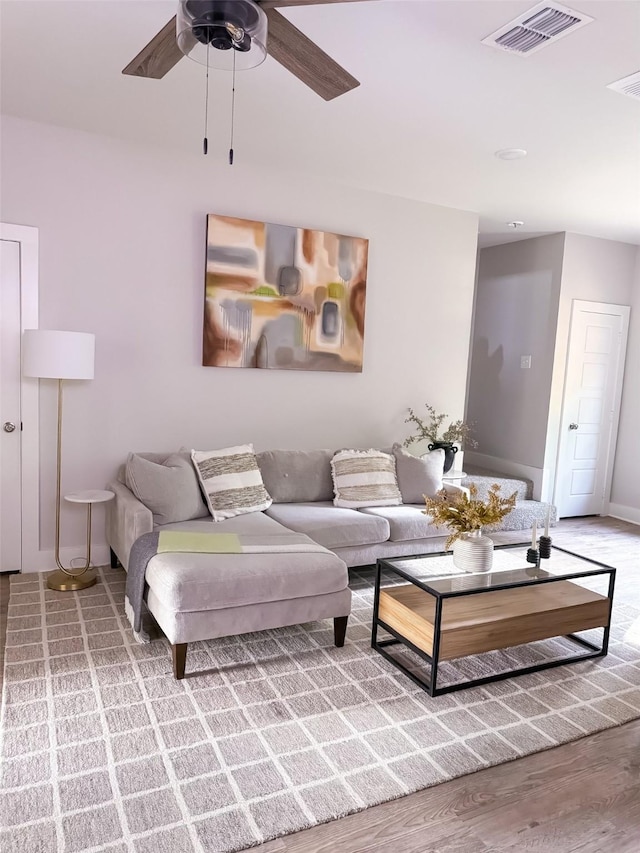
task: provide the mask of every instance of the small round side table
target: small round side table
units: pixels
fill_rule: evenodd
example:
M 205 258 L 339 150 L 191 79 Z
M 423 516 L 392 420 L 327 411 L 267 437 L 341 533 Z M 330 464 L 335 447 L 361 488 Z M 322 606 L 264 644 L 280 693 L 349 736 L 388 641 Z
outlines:
M 443 475 L 443 481 L 453 483 L 458 482 L 458 483 L 468 475 L 465 471 L 451 469 Z
M 87 504 L 87 555 L 85 561 L 86 565 L 76 572 L 67 569 L 55 571 L 47 577 L 47 586 L 51 589 L 62 591 L 71 591 L 85 589 L 95 584 L 97 579 L 96 573 L 90 569 L 91 561 L 91 541 L 92 505 L 107 502 L 115 498 L 115 493 L 107 490 L 86 490 L 66 494 L 63 499 L 72 503 Z

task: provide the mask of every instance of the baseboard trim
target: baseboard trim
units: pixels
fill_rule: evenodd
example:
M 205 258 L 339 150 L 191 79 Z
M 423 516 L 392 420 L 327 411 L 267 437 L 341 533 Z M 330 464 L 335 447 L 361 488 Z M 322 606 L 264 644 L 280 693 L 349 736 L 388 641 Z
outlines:
M 635 524 L 640 525 L 640 509 L 623 505 L 613 503 L 609 503 L 608 515 L 620 520 Z
M 56 570 L 55 554 L 53 549 L 39 551 L 29 556 L 29 560 L 23 566 L 22 573 L 47 572 Z M 72 546 L 61 549 L 60 558 L 64 566 L 69 567 L 72 560 L 79 562 L 86 558 L 86 551 L 83 546 Z M 109 545 L 102 545 L 92 545 L 91 561 L 93 566 L 110 565 Z

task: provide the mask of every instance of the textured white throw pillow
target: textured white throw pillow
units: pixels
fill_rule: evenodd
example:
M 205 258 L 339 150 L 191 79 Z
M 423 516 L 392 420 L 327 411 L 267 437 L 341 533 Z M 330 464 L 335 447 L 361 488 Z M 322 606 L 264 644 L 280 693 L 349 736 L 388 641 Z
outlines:
M 372 449 L 364 451 L 352 450 L 344 450 L 337 453 L 332 458 L 331 465 L 334 488 L 334 505 L 351 508 L 398 505 L 403 502 L 396 478 L 395 459 L 393 455 Z
M 443 488 L 443 474 L 445 453 L 443 449 L 439 448 L 417 457 L 404 450 L 402 446 L 394 443 L 393 452 L 395 457 L 398 483 L 402 496 L 403 504 L 418 504 L 424 502 L 424 496 L 432 497 Z
M 214 521 L 221 521 L 238 515 L 265 510 L 271 505 L 272 501 L 264 486 L 252 444 L 211 451 L 202 451 L 192 450 L 191 457 L 204 492 Z

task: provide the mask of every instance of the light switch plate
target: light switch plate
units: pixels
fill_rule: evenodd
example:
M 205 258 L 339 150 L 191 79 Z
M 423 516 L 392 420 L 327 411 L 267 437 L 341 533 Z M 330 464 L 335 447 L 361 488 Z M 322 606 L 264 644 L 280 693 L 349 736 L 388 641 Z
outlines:
M 531 368 L 531 356 L 529 355 L 522 355 L 520 365 L 521 369 L 527 369 Z

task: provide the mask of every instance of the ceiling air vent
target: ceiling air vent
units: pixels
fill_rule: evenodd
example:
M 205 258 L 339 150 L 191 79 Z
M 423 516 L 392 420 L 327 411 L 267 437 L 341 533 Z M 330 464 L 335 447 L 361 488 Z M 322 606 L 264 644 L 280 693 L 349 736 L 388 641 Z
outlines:
M 524 55 L 529 55 L 562 38 L 594 20 L 589 16 L 554 2 L 543 2 L 524 13 L 481 41 L 482 43 L 498 49 Z
M 622 79 L 607 85 L 607 87 L 621 94 L 640 100 L 640 70 Z

